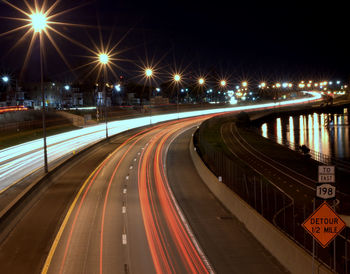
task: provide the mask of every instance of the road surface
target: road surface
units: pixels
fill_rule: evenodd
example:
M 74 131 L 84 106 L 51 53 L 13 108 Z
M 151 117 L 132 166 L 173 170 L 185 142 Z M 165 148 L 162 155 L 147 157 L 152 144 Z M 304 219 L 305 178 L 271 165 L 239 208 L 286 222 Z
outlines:
M 0 245 L 0 273 L 37 273 L 41 270 L 45 273 L 184 273 L 192 272 L 207 273 L 216 271 L 220 273 L 250 273 L 262 270 L 267 273 L 283 273 L 284 269 L 278 264 L 232 215 L 228 213 L 203 184 L 194 170 L 187 150 L 189 138 L 194 129 L 205 117 L 165 123 L 136 133 L 123 134 L 105 146 L 100 146 L 78 158 L 48 179 L 47 185 L 22 212 L 21 218 L 17 220 Z M 103 153 L 110 153 L 103 161 Z

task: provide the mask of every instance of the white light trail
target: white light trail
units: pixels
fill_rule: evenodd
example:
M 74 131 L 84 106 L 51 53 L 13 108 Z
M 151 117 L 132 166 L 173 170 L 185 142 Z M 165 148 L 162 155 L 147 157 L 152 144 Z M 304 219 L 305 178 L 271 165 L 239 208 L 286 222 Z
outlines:
M 33 172 L 43 167 L 43 159 L 42 146 L 43 144 L 42 139 L 38 139 L 1 150 L 0 151 L 0 194 L 17 181 L 27 176 Z M 105 137 L 105 123 L 51 136 L 47 138 L 48 154 L 48 160 L 51 165 L 61 159 L 81 150 L 104 139 Z M 222 113 L 227 112 L 248 110 L 266 109 L 297 104 L 301 104 L 319 100 L 322 96 L 316 92 L 303 92 L 313 96 L 307 98 L 271 103 L 223 108 L 205 110 L 191 111 L 179 113 L 179 118 L 185 118 L 211 114 Z M 148 117 L 136 118 L 116 121 L 108 123 L 108 130 L 111 136 L 132 129 L 156 123 L 178 119 L 177 113 L 152 116 L 152 120 Z

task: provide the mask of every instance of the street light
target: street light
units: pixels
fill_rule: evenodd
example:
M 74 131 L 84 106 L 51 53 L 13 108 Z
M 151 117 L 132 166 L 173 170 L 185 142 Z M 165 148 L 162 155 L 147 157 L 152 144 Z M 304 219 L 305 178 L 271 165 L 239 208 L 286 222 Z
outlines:
M 145 68 L 145 74 L 147 78 L 148 78 L 152 77 L 153 73 L 153 70 L 151 68 L 147 68 L 146 70 Z
M 8 83 L 9 81 L 9 77 L 8 76 L 4 76 L 3 75 L 2 80 L 4 83 Z
M 198 82 L 200 86 L 201 85 L 204 85 L 205 81 L 205 79 L 203 78 L 199 78 Z
M 151 79 L 153 75 L 153 69 L 149 67 L 145 69 L 146 82 L 148 80 L 150 83 L 151 81 Z M 151 83 L 148 84 L 150 84 L 148 88 L 149 88 L 149 95 L 150 111 L 150 124 L 152 124 L 152 105 L 151 101 L 152 93 Z
M 181 80 L 181 75 L 177 73 L 173 75 L 173 79 L 175 83 L 175 84 L 179 84 L 179 83 Z M 177 88 L 177 108 L 178 120 L 179 118 L 179 95 L 178 86 Z
M 29 16 L 31 20 L 31 26 L 35 33 L 41 33 L 47 26 L 47 16 L 40 12 L 36 12 L 34 13 L 33 13 Z
M 224 87 L 225 87 L 227 83 L 226 80 L 221 80 L 220 83 L 221 86 Z
M 103 78 L 102 82 L 103 88 L 102 93 L 103 91 L 104 101 L 105 118 L 106 134 L 106 139 L 108 139 L 108 131 L 107 112 L 107 100 L 106 91 L 106 87 L 107 79 L 106 81 L 107 75 L 107 71 L 106 66 L 108 65 L 110 58 L 108 54 L 103 52 L 98 54 L 98 58 L 99 62 L 102 67 L 103 71 Z
M 248 85 L 247 81 L 243 81 L 245 82 L 242 82 L 242 87 L 247 87 Z
M 105 53 L 100 53 L 99 56 L 99 60 L 100 64 L 105 65 L 107 65 L 109 61 L 109 56 Z
M 181 76 L 179 74 L 175 74 L 173 78 L 175 82 L 179 82 L 181 80 Z
M 40 12 L 36 12 L 34 13 L 33 13 L 29 16 L 31 21 L 31 27 L 34 33 L 38 33 L 39 35 L 40 49 L 40 63 L 41 81 L 42 107 L 42 114 L 43 130 L 44 152 L 44 168 L 46 174 L 48 171 L 47 148 L 46 135 L 46 129 L 45 114 L 46 108 L 45 97 L 43 79 L 43 58 L 42 41 L 42 37 L 41 35 L 43 30 L 44 32 L 47 27 L 47 16 Z
M 26 66 L 34 47 L 36 38 L 39 38 L 40 47 L 39 51 L 41 82 L 41 86 L 40 86 L 42 97 L 42 114 L 44 150 L 44 169 L 46 174 L 48 171 L 47 151 L 46 138 L 46 132 L 45 113 L 46 109 L 44 89 L 43 78 L 43 46 L 44 48 L 43 40 L 46 35 L 47 37 L 65 63 L 69 66 L 67 61 L 51 35 L 49 31 L 52 31 L 64 38 L 79 45 L 84 46 L 61 33 L 61 32 L 53 27 L 56 25 L 71 26 L 81 26 L 73 24 L 55 21 L 56 17 L 66 13 L 72 9 L 64 11 L 54 11 L 60 1 L 55 1 L 55 3 L 49 6 L 46 0 L 44 1 L 39 1 L 43 4 L 40 6 L 37 1 L 32 1 L 34 6 L 30 5 L 28 1 L 24 1 L 26 9 L 22 9 L 21 7 L 17 6 L 11 1 L 1 1 L 26 16 L 24 18 L 20 17 L 6 17 L 9 19 L 20 21 L 22 25 L 4 33 L 0 34 L 0 36 L 8 35 L 8 34 L 26 29 L 26 32 L 22 33 L 22 38 L 16 42 L 13 48 L 17 46 L 22 40 L 30 40 L 29 47 L 25 57 L 22 72 Z M 31 39 L 27 39 L 30 34 L 32 34 Z

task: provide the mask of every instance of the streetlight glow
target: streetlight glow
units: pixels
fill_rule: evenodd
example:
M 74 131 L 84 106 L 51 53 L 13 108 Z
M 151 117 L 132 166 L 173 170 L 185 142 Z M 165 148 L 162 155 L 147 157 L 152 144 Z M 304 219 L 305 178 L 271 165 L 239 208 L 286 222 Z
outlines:
M 181 76 L 179 74 L 175 74 L 174 76 L 174 80 L 175 82 L 179 82 L 181 80 Z
M 9 81 L 9 77 L 8 76 L 4 76 L 3 75 L 2 80 L 4 83 L 8 83 Z
M 200 78 L 198 81 L 199 84 L 202 85 L 206 82 L 205 81 L 203 78 Z
M 249 86 L 248 85 L 248 84 L 245 80 L 243 83 L 242 81 L 242 86 L 245 87 Z
M 99 62 L 104 65 L 108 64 L 109 60 L 109 56 L 105 53 L 101 53 L 100 55 L 99 53 Z
M 32 13 L 30 16 L 31 22 L 31 26 L 35 32 L 39 33 L 47 27 L 47 18 L 44 14 L 40 12 L 35 12 L 37 13 Z
M 220 83 L 222 87 L 226 86 L 226 84 L 227 84 L 225 80 L 221 80 L 221 82 Z
M 146 70 L 145 68 L 145 74 L 147 78 L 148 76 L 148 78 L 152 76 L 153 74 L 153 70 L 151 68 L 147 68 Z

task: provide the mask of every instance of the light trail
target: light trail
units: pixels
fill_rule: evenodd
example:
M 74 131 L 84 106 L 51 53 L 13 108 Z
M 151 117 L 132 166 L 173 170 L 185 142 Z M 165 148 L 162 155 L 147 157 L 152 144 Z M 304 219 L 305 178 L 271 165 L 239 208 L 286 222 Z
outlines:
M 42 140 L 38 139 L 8 148 L 0 150 L 0 194 L 16 183 L 30 174 L 35 170 L 40 170 L 43 166 Z M 105 124 L 97 125 L 51 136 L 47 138 L 49 165 L 70 155 L 98 142 L 105 138 Z M 279 107 L 308 103 L 317 101 L 321 99 L 321 95 L 315 92 L 309 92 L 312 97 L 273 103 L 244 106 L 183 112 L 179 113 L 179 118 L 187 118 L 191 117 L 232 112 L 237 111 L 248 111 L 268 109 Z M 178 119 L 178 113 L 171 113 L 173 114 L 154 115 L 151 122 L 149 117 L 145 117 L 122 120 L 108 123 L 108 131 L 111 136 L 129 130 L 152 124 Z
M 138 173 L 139 195 L 143 219 L 150 250 L 155 268 L 157 273 L 176 273 L 185 267 L 186 273 L 210 273 L 207 268 L 194 244 L 188 234 L 180 217 L 173 200 L 169 192 L 167 180 L 163 167 L 162 153 L 164 152 L 164 145 L 169 138 L 177 131 L 195 123 L 204 118 L 198 118 L 177 124 L 169 128 L 165 128 L 153 138 L 142 154 L 139 163 Z M 169 251 L 169 246 L 174 246 L 174 250 Z
M 128 149 L 123 154 L 120 159 L 116 164 L 108 184 L 106 194 L 105 192 L 101 221 L 100 246 L 100 252 L 99 269 L 101 274 L 103 273 L 103 253 L 104 231 L 106 208 L 109 196 L 110 189 L 120 165 L 130 150 L 143 138 L 147 136 L 151 131 L 160 127 L 170 125 L 178 121 L 172 121 L 165 124 L 157 125 L 139 132 L 130 137 L 126 140 L 111 154 L 97 167 L 85 182 L 79 191 L 68 212 L 61 226 L 48 255 L 41 273 L 45 274 L 49 271 L 50 265 L 55 253 L 57 247 L 60 242 L 62 234 L 63 234 L 70 218 L 73 218 L 72 223 L 67 231 L 68 235 L 68 240 L 64 243 L 64 253 L 59 268 L 60 273 L 64 272 L 67 257 L 69 252 L 72 239 L 76 226 L 77 221 L 80 216 L 80 211 L 84 205 L 85 199 L 89 192 L 92 186 L 103 169 L 111 160 L 115 154 L 122 150 L 122 149 L 128 145 Z M 72 213 L 76 210 L 73 216 Z

